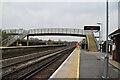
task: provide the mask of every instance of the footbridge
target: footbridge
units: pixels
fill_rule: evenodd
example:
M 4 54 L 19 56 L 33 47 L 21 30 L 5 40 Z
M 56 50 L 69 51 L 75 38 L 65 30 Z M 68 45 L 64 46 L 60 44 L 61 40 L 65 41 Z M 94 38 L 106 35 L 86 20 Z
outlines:
M 98 51 L 97 44 L 96 40 L 95 42 L 94 34 L 93 33 L 89 31 L 90 32 L 86 31 L 82 30 L 84 29 L 76 29 L 62 28 L 44 28 L 40 29 L 31 29 L 27 30 L 21 29 L 10 29 L 2 30 L 8 34 L 12 35 L 10 36 L 6 39 L 0 42 L 1 45 L 4 46 L 9 46 L 13 43 L 20 39 L 22 39 L 26 37 L 27 37 L 27 45 L 29 45 L 29 36 L 44 36 L 47 35 L 45 36 L 51 35 L 70 36 L 87 37 L 86 38 L 88 45 L 88 50 L 91 50 L 89 49 L 94 47 L 95 49 L 96 47 L 95 51 Z
M 42 29 L 32 29 L 28 30 L 18 29 L 9 29 L 3 30 L 8 34 L 15 35 L 24 34 L 24 32 L 28 33 L 29 36 L 34 36 L 38 35 L 40 36 L 43 35 L 41 36 L 46 35 L 61 35 L 74 36 L 79 36 L 83 37 L 81 36 L 85 37 L 86 36 L 84 30 L 82 29 L 75 29 L 61 28 L 44 28 Z

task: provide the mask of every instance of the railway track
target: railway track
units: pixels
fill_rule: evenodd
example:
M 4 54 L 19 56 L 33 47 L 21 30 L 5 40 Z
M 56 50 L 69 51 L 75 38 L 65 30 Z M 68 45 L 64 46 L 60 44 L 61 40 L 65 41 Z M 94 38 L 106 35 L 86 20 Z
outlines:
M 49 50 L 49 49 L 44 51 L 40 51 L 33 53 L 25 55 L 14 57 L 6 59 L 1 60 L 2 62 L 2 68 L 9 67 L 7 66 L 12 66 L 13 65 L 18 63 L 18 64 L 22 62 L 23 63 L 30 60 L 37 58 L 42 57 L 46 55 L 50 54 L 63 49 L 68 47 L 66 46 L 67 47 L 62 47 Z M 17 53 L 16 55 L 19 54 L 21 53 Z M 15 66 L 16 66 L 17 65 L 15 65 Z
M 13 71 L 12 71 L 8 74 L 3 75 L 2 80 L 24 80 L 28 79 L 27 80 L 31 79 L 33 80 L 34 77 L 32 76 L 34 76 L 39 73 L 40 73 L 39 77 L 41 74 L 40 72 L 42 71 L 43 72 L 42 70 L 45 70 L 56 62 L 60 60 L 62 58 L 64 58 L 61 62 L 58 63 L 60 64 L 56 66 L 52 72 L 56 70 L 55 69 L 62 63 L 63 60 L 64 62 L 64 59 L 73 51 L 75 47 L 73 46 L 70 47 L 66 47 L 65 49 L 61 48 L 63 49 L 56 52 L 49 54 L 39 58 L 34 59 L 30 61 L 27 61 L 24 66 Z M 43 77 L 45 80 L 45 78 L 47 79 L 52 73 L 49 74 L 47 73 L 46 77 Z M 43 76 L 43 74 L 41 75 Z
M 65 47 L 67 45 L 57 45 L 59 46 L 55 45 L 57 46 L 50 46 L 36 47 L 23 47 L 16 49 L 18 48 L 13 49 L 15 48 L 11 49 L 9 49 L 9 48 L 4 50 L 3 48 L 2 50 L 2 59 L 6 59 L 15 57 L 22 56 L 30 54 L 37 52 L 41 52 L 47 50 L 53 50 L 61 47 Z

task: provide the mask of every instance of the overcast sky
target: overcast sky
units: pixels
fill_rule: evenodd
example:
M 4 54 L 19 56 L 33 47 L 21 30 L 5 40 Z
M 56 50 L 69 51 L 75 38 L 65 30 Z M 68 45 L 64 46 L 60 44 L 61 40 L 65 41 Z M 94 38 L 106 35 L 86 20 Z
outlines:
M 96 25 L 98 21 L 102 23 L 103 36 L 103 39 L 105 39 L 105 35 L 106 31 L 105 32 L 106 27 L 105 20 L 106 17 L 105 10 L 106 5 L 105 2 L 3 2 L 2 5 L 2 29 L 17 29 L 21 28 L 26 29 L 43 28 L 72 28 L 83 29 L 83 26 L 86 25 Z M 116 2 L 110 2 L 109 5 L 109 34 L 118 28 L 118 3 Z M 70 40 L 79 40 L 79 38 L 71 37 L 63 37 L 58 37 L 56 38 L 52 37 L 53 40 L 57 39 Z M 47 37 L 46 39 L 49 39 L 50 37 L 49 38 Z M 45 37 L 43 38 L 45 39 Z

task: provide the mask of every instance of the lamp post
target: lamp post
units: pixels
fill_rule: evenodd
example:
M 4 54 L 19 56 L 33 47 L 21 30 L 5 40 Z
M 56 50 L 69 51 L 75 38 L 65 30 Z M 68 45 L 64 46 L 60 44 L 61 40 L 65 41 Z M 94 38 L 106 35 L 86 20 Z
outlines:
M 106 0 L 106 53 L 104 57 L 104 73 L 102 77 L 102 78 L 106 78 L 104 79 L 109 78 L 108 75 L 108 62 L 109 58 L 108 49 L 108 0 Z

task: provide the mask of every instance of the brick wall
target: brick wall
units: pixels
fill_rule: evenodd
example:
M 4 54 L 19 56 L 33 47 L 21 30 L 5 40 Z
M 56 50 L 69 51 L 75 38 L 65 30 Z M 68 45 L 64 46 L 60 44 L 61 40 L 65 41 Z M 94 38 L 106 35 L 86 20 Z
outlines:
M 116 56 L 114 56 L 114 59 L 115 60 L 118 62 L 120 62 L 120 35 L 119 35 L 115 37 L 115 39 L 116 51 L 115 50 L 114 55 L 116 54 Z

